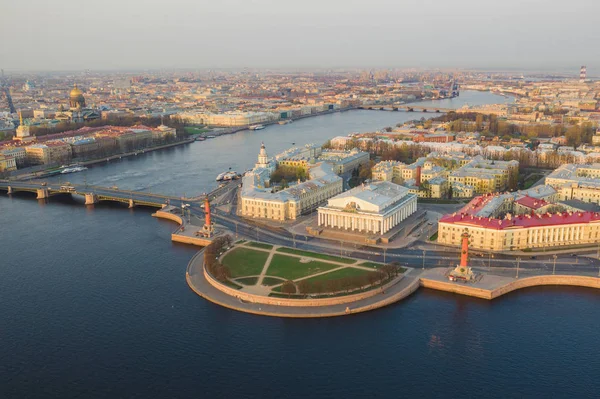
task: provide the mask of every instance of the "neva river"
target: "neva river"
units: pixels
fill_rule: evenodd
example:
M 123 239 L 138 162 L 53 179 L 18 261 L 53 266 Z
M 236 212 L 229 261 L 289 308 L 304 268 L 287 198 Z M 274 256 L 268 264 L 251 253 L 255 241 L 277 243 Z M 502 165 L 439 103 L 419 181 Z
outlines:
M 12 197 L 0 196 L 0 398 L 229 398 L 248 397 L 259 398 L 450 397 L 455 398 L 598 397 L 600 368 L 600 293 L 594 290 L 544 287 L 515 292 L 492 302 L 422 289 L 400 303 L 372 312 L 346 317 L 309 320 L 280 319 L 243 314 L 216 306 L 195 295 L 185 283 L 185 267 L 196 249 L 170 243 L 171 223 L 150 218 L 150 211 L 102 205 L 91 208 L 65 202 L 38 203 L 25 194 Z M 289 125 L 269 127 L 263 131 L 227 136 L 91 168 L 87 173 L 68 176 L 71 180 L 159 192 L 196 194 L 213 188 L 215 174 L 230 167 L 242 171 L 252 166 L 261 140 L 272 155 L 292 143 L 322 142 L 337 135 L 378 129 L 411 118 L 420 118 L 422 114 L 367 111 L 356 111 L 302 120 Z M 498 99 L 488 93 L 466 93 L 452 102 L 494 102 Z

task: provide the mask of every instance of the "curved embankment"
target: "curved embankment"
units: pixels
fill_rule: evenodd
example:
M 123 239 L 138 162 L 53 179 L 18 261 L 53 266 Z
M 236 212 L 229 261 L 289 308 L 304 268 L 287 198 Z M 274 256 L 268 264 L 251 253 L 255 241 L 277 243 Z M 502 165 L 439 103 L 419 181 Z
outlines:
M 369 292 L 338 298 L 304 300 L 266 297 L 242 292 L 226 286 L 212 278 L 205 270 L 203 266 L 203 251 L 199 251 L 189 262 L 186 274 L 186 280 L 191 289 L 200 296 L 216 304 L 232 309 L 255 314 L 280 317 L 303 318 L 328 317 L 347 315 L 376 309 L 398 301 L 414 292 L 419 286 L 419 279 L 406 277 L 392 281 L 380 289 Z
M 205 271 L 203 264 L 203 251 L 199 251 L 189 262 L 186 273 L 186 280 L 191 289 L 200 296 L 214 303 L 231 309 L 254 314 L 279 317 L 306 318 L 341 316 L 377 309 L 402 300 L 417 290 L 420 286 L 432 289 L 491 300 L 516 290 L 537 286 L 576 286 L 600 289 L 600 278 L 588 276 L 558 275 L 535 276 L 518 279 L 489 275 L 484 276 L 482 280 L 471 285 L 448 281 L 445 276 L 446 268 L 431 269 L 416 276 L 406 276 L 386 284 L 383 288 L 364 293 L 335 298 L 321 299 L 293 299 L 266 297 L 235 290 L 217 281 Z
M 161 210 L 159 210 L 151 215 L 154 217 L 170 220 L 175 222 L 179 224 L 179 225 L 183 225 L 183 220 L 181 216 L 174 214 L 170 212 L 166 212 Z
M 493 299 L 513 291 L 525 288 L 536 286 L 552 285 L 561 286 L 571 286 L 586 287 L 600 289 L 600 278 L 584 276 L 560 275 L 548 275 L 544 276 L 536 276 L 519 279 L 493 290 L 490 298 Z
M 600 278 L 588 276 L 560 275 L 546 275 L 527 277 L 518 279 L 488 275 L 484 276 L 480 282 L 468 285 L 464 283 L 456 282 L 451 282 L 446 279 L 444 273 L 447 269 L 439 268 L 437 269 L 432 269 L 423 273 L 420 279 L 420 284 L 422 287 L 469 296 L 491 300 L 516 290 L 537 286 L 573 286 L 586 287 L 600 289 Z

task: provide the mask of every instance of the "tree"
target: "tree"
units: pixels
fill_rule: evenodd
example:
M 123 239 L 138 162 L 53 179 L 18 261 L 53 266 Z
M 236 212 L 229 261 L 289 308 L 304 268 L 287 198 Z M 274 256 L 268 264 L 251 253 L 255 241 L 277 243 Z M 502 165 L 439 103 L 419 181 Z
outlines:
M 293 281 L 292 280 L 288 280 L 284 282 L 281 287 L 281 292 L 285 294 L 288 294 L 288 299 L 291 295 L 296 293 L 296 287 Z
M 483 130 L 483 115 L 481 114 L 477 114 L 475 121 L 475 127 L 476 131 L 480 131 L 479 132 Z

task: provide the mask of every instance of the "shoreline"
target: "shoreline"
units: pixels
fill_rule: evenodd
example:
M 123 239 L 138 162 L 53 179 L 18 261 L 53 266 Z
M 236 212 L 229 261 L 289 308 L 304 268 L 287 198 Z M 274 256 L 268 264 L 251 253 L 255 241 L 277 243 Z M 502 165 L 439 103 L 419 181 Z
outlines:
M 286 298 L 270 298 L 265 302 L 254 302 L 251 297 L 214 281 L 204 269 L 203 250 L 199 250 L 190 260 L 186 269 L 186 281 L 191 290 L 201 297 L 213 303 L 236 311 L 265 316 L 291 318 L 315 318 L 345 316 L 377 309 L 399 302 L 414 293 L 421 287 L 438 291 L 468 296 L 480 299 L 493 300 L 514 291 L 532 287 L 553 286 L 582 287 L 600 289 L 600 277 L 577 275 L 541 275 L 515 278 L 484 274 L 478 282 L 468 284 L 448 281 L 446 274 L 449 268 L 434 268 L 423 271 L 412 269 L 397 281 L 389 283 L 381 293 L 372 293 L 369 297 L 342 303 L 304 306 L 296 304 L 286 305 Z
M 92 165 L 132 156 L 146 153 L 192 143 L 196 140 L 194 138 L 190 138 L 184 140 L 159 146 L 151 147 L 135 151 L 113 155 L 87 161 L 81 161 L 75 162 L 84 166 Z M 46 169 L 40 171 L 20 174 L 16 176 L 10 176 L 8 180 L 14 180 L 18 181 L 25 180 L 29 180 L 35 178 L 41 178 L 51 176 L 55 174 L 54 170 L 58 168 L 53 167 Z M 54 172 L 49 173 L 50 169 Z

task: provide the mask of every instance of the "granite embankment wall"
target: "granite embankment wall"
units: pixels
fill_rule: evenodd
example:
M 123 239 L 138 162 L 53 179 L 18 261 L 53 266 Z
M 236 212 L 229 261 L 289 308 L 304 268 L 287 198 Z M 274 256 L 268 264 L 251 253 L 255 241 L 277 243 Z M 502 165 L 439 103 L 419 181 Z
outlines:
M 179 225 L 183 225 L 183 221 L 181 217 L 181 216 L 168 212 L 162 211 L 159 210 L 151 215 L 154 217 L 171 220 L 179 224 Z
M 187 235 L 177 233 L 182 230 L 177 230 L 176 232 L 171 234 L 171 240 L 175 242 L 187 244 L 204 247 L 210 244 L 211 240 L 203 237 Z M 186 223 L 185 223 L 181 216 L 168 212 L 162 211 L 158 211 L 151 215 L 158 218 L 168 219 L 175 222 L 179 224 L 181 228 L 185 228 Z
M 280 306 L 303 307 L 312 307 L 338 305 L 354 302 L 375 296 L 401 281 L 402 277 L 397 278 L 384 285 L 383 287 L 356 294 L 330 298 L 310 299 L 294 299 L 270 297 L 252 294 L 229 287 L 221 283 L 212 277 L 203 266 L 203 272 L 206 279 L 213 287 L 229 295 L 251 303 Z
M 551 285 L 588 287 L 593 288 L 600 289 L 600 278 L 595 277 L 583 276 L 559 275 L 548 275 L 544 276 L 535 276 L 516 280 L 510 283 L 497 288 L 492 291 L 492 299 L 500 296 L 515 290 L 535 286 Z
M 576 286 L 600 289 L 600 278 L 584 276 L 558 275 L 547 275 L 543 276 L 536 276 L 519 279 L 500 286 L 491 290 L 449 282 L 445 282 L 424 278 L 420 279 L 421 286 L 428 288 L 491 300 L 498 297 L 513 291 L 529 287 L 553 285 L 554 286 Z

